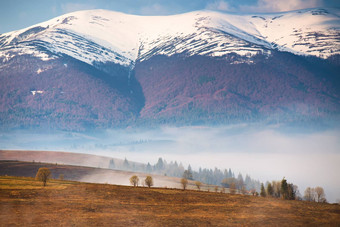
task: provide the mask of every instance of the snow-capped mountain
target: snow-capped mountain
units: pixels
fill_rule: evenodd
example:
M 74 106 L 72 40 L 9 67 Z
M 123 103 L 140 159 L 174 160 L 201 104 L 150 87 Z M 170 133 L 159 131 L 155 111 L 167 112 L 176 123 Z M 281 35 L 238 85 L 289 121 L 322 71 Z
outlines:
M 7 33 L 0 36 L 0 55 L 6 56 L 5 60 L 16 54 L 32 54 L 44 60 L 55 58 L 61 54 L 65 54 L 89 64 L 111 62 L 123 65 L 129 65 L 137 60 L 142 61 L 154 55 L 170 55 L 185 53 L 186 55 L 225 56 L 231 53 L 235 53 L 242 56 L 253 56 L 259 53 L 269 55 L 275 49 L 301 55 L 312 55 L 323 58 L 340 53 L 340 11 L 333 9 L 309 9 L 285 13 L 248 15 L 227 14 L 209 11 L 199 11 L 170 16 L 136 16 L 111 11 L 99 10 L 81 11 L 67 14 L 22 30 Z
M 226 124 L 238 122 L 295 123 L 309 124 L 327 121 L 338 122 L 340 112 L 340 11 L 336 9 L 306 9 L 297 11 L 273 14 L 252 14 L 246 15 L 230 14 L 208 11 L 199 11 L 169 16 L 138 16 L 103 10 L 80 11 L 64 15 L 30 27 L 0 35 L 0 128 L 52 128 L 76 130 L 161 124 L 189 125 L 212 124 Z

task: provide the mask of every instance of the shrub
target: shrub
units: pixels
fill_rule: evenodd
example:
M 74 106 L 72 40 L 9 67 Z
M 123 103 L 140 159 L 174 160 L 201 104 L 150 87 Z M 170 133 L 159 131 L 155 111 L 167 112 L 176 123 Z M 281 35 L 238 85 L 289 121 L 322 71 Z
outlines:
M 201 184 L 201 182 L 200 181 L 196 181 L 195 184 L 198 190 L 200 190 Z
M 151 176 L 147 176 L 145 179 L 145 184 L 150 188 L 152 185 L 153 187 L 153 178 Z
M 185 190 L 187 186 L 188 182 L 189 181 L 185 178 L 182 178 L 181 181 L 182 186 L 183 190 Z
M 131 177 L 130 180 L 131 185 L 135 186 L 133 187 L 138 187 L 139 180 L 138 176 L 135 175 Z
M 38 171 L 35 178 L 37 178 L 35 179 L 43 182 L 43 186 L 46 186 L 47 182 L 47 181 L 50 177 L 51 173 L 49 169 L 44 167 L 40 167 Z

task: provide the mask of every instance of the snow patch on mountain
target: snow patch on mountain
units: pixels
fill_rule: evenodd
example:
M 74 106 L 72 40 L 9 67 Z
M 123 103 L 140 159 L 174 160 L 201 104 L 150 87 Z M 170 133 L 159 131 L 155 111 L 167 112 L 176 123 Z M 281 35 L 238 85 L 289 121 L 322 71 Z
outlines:
M 272 49 L 276 49 L 302 55 L 313 55 L 322 58 L 326 58 L 334 54 L 340 54 L 340 23 L 339 10 L 333 9 L 310 9 L 276 14 L 255 14 L 249 15 L 227 14 L 209 11 L 199 11 L 169 16 L 138 16 L 103 10 L 97 10 L 81 11 L 67 14 L 28 28 L 0 35 L 0 56 L 5 62 L 17 54 L 31 54 L 45 61 L 65 54 L 89 64 L 96 62 L 112 62 L 122 65 L 128 66 L 137 60 L 142 61 L 158 54 L 171 56 L 175 54 L 217 56 L 222 57 L 232 53 L 247 57 L 259 54 L 270 55 Z
M 323 9 L 310 9 L 308 10 L 302 10 L 278 14 L 271 14 L 264 16 L 253 16 L 249 19 L 254 25 L 261 35 L 276 48 L 282 51 L 286 51 L 301 55 L 311 55 L 323 58 L 326 58 L 335 54 L 340 54 L 340 17 L 335 13 L 339 13 L 338 11 L 330 9 L 327 10 Z

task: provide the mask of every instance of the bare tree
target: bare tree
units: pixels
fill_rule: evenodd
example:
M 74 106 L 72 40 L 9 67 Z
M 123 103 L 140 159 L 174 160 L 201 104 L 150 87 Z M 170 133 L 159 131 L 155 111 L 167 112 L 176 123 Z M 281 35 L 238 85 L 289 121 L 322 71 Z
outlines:
M 49 169 L 44 167 L 40 167 L 38 171 L 35 178 L 37 178 L 35 179 L 43 182 L 43 186 L 46 186 L 47 182 L 47 181 L 50 177 L 51 173 Z
M 145 184 L 150 188 L 152 185 L 153 187 L 153 178 L 151 176 L 147 176 L 145 179 Z
M 133 187 L 138 187 L 139 181 L 139 180 L 138 176 L 135 175 L 131 177 L 130 180 L 131 185 L 135 186 Z
M 325 202 L 326 200 L 324 190 L 322 187 L 319 186 L 314 189 L 315 190 L 315 194 L 316 196 L 317 202 Z
M 218 186 L 215 186 L 214 190 L 216 191 L 214 192 L 218 192 Z
M 314 189 L 310 187 L 307 187 L 305 191 L 304 192 L 304 199 L 307 201 L 315 201 Z
M 188 182 L 189 181 L 185 178 L 182 178 L 181 181 L 182 186 L 183 190 L 185 190 L 187 186 Z
M 279 198 L 281 197 L 281 181 L 272 181 L 273 192 L 273 196 Z
M 196 181 L 195 184 L 198 190 L 200 191 L 201 186 L 201 182 L 200 181 Z

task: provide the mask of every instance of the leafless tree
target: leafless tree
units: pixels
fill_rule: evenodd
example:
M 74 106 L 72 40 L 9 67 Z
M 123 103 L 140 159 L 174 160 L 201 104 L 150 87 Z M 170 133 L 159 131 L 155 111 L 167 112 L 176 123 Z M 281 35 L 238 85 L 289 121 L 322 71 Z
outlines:
M 314 188 L 309 187 L 308 186 L 304 192 L 304 199 L 307 201 L 315 201 L 315 197 Z
M 318 202 L 324 202 L 326 201 L 325 196 L 324 189 L 321 187 L 319 186 L 315 188 L 315 193 L 317 201 Z
M 281 196 L 281 181 L 272 181 L 273 195 L 275 197 L 280 198 Z

